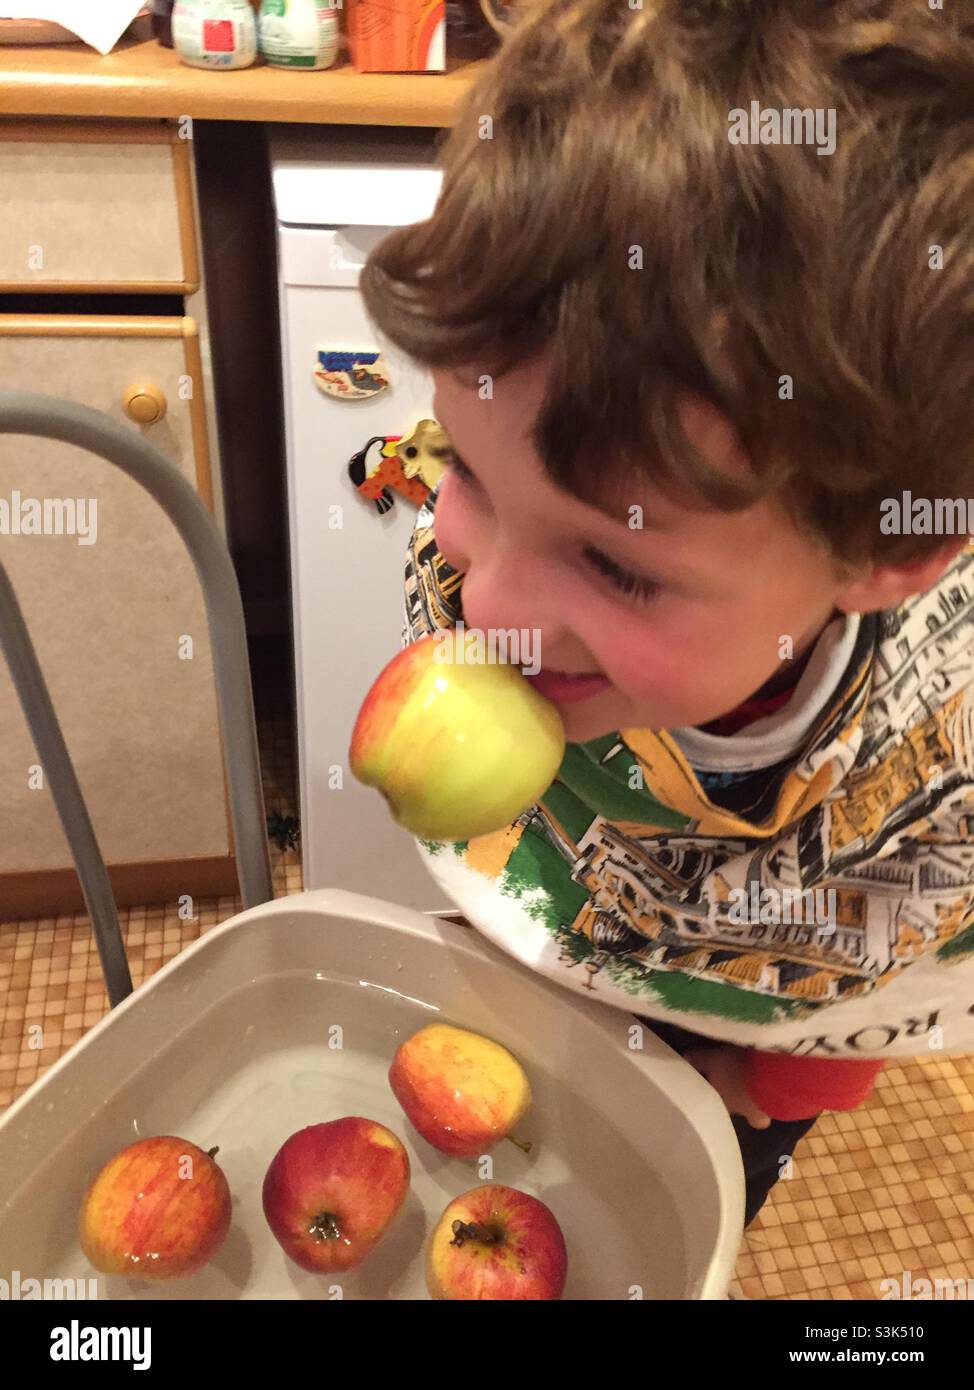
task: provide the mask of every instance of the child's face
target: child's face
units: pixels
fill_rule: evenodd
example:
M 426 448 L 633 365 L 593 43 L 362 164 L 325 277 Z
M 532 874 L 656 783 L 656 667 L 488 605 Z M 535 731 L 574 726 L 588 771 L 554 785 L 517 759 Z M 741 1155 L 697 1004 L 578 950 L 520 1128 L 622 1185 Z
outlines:
M 732 710 L 783 667 L 783 652 L 797 657 L 816 637 L 835 609 L 844 584 L 829 557 L 773 503 L 765 500 L 736 513 L 688 510 L 641 485 L 619 507 L 617 520 L 561 491 L 547 477 L 529 438 L 545 389 L 546 365 L 541 357 L 494 383 L 494 399 L 486 400 L 445 372 L 435 373 L 434 413 L 476 481 L 451 468 L 442 481 L 435 516 L 436 545 L 449 564 L 464 574 L 462 600 L 467 628 L 533 630 L 543 671 L 602 674 L 610 684 L 580 700 L 559 704 L 569 740 L 579 743 L 625 727 L 672 728 L 702 724 Z M 687 399 L 684 420 L 689 437 L 713 465 L 734 474 L 748 467 L 728 425 L 706 405 Z M 629 505 L 642 506 L 643 529 L 629 529 Z M 652 582 L 647 592 L 635 592 L 620 571 Z

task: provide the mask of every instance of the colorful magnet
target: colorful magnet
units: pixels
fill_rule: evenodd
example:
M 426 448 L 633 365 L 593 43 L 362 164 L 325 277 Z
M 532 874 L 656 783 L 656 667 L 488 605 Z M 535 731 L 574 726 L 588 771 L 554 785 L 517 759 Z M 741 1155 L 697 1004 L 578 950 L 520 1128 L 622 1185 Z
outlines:
M 373 397 L 390 385 L 388 370 L 380 351 L 334 350 L 324 349 L 317 352 L 317 363 L 313 374 L 315 382 L 324 393 L 334 398 L 344 400 L 355 400 Z
M 398 451 L 406 478 L 420 477 L 429 490 L 435 489 L 445 469 L 445 460 L 451 452 L 451 446 L 447 435 L 438 422 L 432 419 L 421 419 L 411 434 L 400 439 Z
M 450 448 L 446 434 L 435 420 L 424 419 L 407 435 L 372 436 L 347 466 L 351 480 L 362 497 L 374 503 L 379 514 L 383 515 L 393 508 L 395 492 L 419 508 L 439 480 L 444 468 L 443 458 Z

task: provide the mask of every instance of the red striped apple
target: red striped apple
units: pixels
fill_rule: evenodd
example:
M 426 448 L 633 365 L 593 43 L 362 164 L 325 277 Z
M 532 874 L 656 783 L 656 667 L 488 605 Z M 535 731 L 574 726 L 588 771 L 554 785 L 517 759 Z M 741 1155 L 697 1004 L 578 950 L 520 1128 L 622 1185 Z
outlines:
M 231 1222 L 231 1199 L 226 1178 L 213 1158 L 218 1148 L 206 1152 L 176 1135 L 145 1138 L 124 1148 L 108 1161 L 89 1185 L 82 1202 L 79 1223 L 79 1241 L 88 1260 L 100 1272 L 151 1281 L 189 1275 L 200 1269 L 216 1254 L 225 1239 Z
M 423 1028 L 398 1047 L 389 1071 L 389 1083 L 412 1124 L 424 1139 L 442 1152 L 459 1157 L 479 1156 L 508 1135 L 532 1103 L 528 1078 L 517 1059 L 501 1045 L 479 1034 L 444 1024 L 432 1024 Z
M 554 779 L 565 753 L 565 728 L 557 708 L 535 690 L 517 666 L 507 663 L 481 663 L 459 656 L 469 647 L 470 631 L 450 645 L 451 630 L 422 637 L 398 653 L 382 671 L 367 694 L 355 724 L 349 752 L 350 767 L 358 780 L 381 791 L 398 823 L 419 837 L 435 840 L 463 840 L 491 833 L 509 825 L 544 794 Z
M 448 1204 L 431 1236 L 427 1247 L 426 1280 L 432 1299 L 458 1301 L 484 1300 L 551 1301 L 561 1299 L 567 1275 L 567 1255 L 563 1234 L 552 1212 L 539 1200 L 514 1188 L 492 1183 L 464 1193 Z
M 411 1165 L 401 1141 L 382 1124 L 362 1117 L 348 1117 L 309 1126 L 292 1135 L 276 1154 L 265 1176 L 262 1195 L 264 1213 L 272 1232 L 286 1253 L 299 1267 L 312 1272 L 337 1272 L 356 1267 L 371 1253 L 400 1207 L 408 1189 Z

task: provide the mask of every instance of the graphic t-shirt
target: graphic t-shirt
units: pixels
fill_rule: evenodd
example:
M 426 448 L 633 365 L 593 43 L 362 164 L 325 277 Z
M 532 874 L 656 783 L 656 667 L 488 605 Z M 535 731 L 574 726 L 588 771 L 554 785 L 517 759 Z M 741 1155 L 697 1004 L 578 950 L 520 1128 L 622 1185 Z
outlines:
M 831 1068 L 836 1109 L 862 1090 L 861 1079 L 888 1057 L 974 1052 L 974 737 L 974 553 L 966 549 L 931 590 L 883 613 L 834 619 L 821 634 L 788 701 L 734 733 L 626 728 L 585 743 L 570 743 L 556 778 L 540 801 L 499 832 L 462 842 L 416 842 L 432 874 L 468 920 L 497 945 L 555 982 L 604 1003 L 757 1051 L 749 1060 L 755 1097 L 777 1094 L 780 1119 L 790 1092 L 819 1096 L 815 1060 L 872 1062 L 872 1067 Z M 435 549 L 435 491 L 420 510 L 408 550 L 405 580 L 405 643 L 462 619 L 462 579 Z

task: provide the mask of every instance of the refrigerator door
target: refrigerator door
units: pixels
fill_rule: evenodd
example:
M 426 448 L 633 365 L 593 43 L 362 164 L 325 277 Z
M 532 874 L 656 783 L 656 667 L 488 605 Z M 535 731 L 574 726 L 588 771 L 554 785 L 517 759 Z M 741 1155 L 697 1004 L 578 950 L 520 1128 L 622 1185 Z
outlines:
M 347 226 L 340 229 L 279 228 L 288 466 L 288 493 L 304 880 L 306 889 L 343 888 L 380 896 L 424 912 L 456 910 L 429 875 L 411 836 L 397 826 L 379 792 L 361 786 L 348 771 L 348 746 L 361 701 L 380 670 L 401 648 L 404 616 L 403 583 L 407 544 L 416 519 L 417 507 L 394 492 L 394 507 L 383 515 L 356 491 L 347 464 L 374 436 L 407 434 L 422 418 L 432 418 L 430 377 L 381 344 L 390 384 L 373 397 L 351 400 L 324 394 L 313 377 L 322 350 L 375 351 L 379 346 L 357 290 L 357 269 L 385 228 Z M 332 284 L 308 283 L 328 277 Z M 367 461 L 378 458 L 373 445 Z

